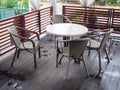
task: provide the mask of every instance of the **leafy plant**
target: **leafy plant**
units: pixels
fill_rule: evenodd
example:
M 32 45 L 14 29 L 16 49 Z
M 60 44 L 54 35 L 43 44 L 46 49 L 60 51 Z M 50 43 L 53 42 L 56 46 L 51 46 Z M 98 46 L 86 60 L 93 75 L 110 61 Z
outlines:
M 0 0 L 0 6 L 2 6 L 2 1 Z
M 22 4 L 24 5 L 28 5 L 28 0 L 22 0 Z
M 20 1 L 20 6 L 24 6 L 28 7 L 28 0 L 24 0 Z
M 17 4 L 17 0 L 5 0 L 3 4 L 4 7 L 8 8 L 12 8 L 16 6 Z
M 114 4 L 118 1 L 116 0 L 108 0 L 106 1 L 112 4 Z

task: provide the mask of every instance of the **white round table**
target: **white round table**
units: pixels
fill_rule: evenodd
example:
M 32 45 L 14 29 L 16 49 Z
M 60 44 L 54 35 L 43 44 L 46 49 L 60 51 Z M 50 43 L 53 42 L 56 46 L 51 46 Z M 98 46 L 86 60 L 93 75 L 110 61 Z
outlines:
M 53 35 L 60 36 L 81 36 L 87 33 L 88 32 L 88 28 L 84 26 L 79 24 L 67 23 L 60 23 L 56 24 L 48 25 L 46 28 L 46 32 Z

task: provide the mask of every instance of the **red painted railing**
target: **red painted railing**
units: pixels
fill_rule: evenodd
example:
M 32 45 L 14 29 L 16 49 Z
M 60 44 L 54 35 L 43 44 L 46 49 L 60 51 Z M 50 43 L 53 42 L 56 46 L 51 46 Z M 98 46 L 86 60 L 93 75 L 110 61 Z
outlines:
M 16 25 L 27 29 L 29 30 L 38 32 L 38 34 L 40 34 L 44 32 L 45 32 L 45 28 L 49 23 L 50 25 L 50 17 L 52 14 L 52 7 L 48 7 L 43 9 L 33 11 L 31 12 L 26 13 L 22 15 L 15 16 L 10 18 L 0 20 L 0 56 L 13 49 L 14 47 L 14 45 L 12 45 L 12 42 L 9 34 L 7 29 L 9 29 L 7 28 L 13 25 Z M 23 32 L 22 34 L 24 34 Z
M 50 18 L 52 14 L 53 10 L 52 7 L 48 7 L 46 8 L 26 13 L 22 15 L 20 15 L 13 17 L 1 20 L 0 21 L 0 56 L 9 51 L 13 49 L 14 47 L 14 45 L 12 45 L 11 39 L 7 30 L 8 27 L 13 25 L 17 25 L 21 27 L 25 28 L 29 30 L 38 32 L 38 34 L 44 33 L 45 31 L 46 26 L 50 24 Z M 119 31 L 120 33 L 119 27 L 120 29 L 120 9 L 116 9 L 100 8 L 95 8 L 93 9 L 89 7 L 84 8 L 79 6 L 63 6 L 63 15 L 67 16 L 73 23 L 82 24 L 86 26 L 91 29 L 101 28 L 110 28 L 110 27 L 114 28 L 115 31 Z M 24 35 L 24 32 L 21 33 Z
M 86 26 L 91 29 L 88 30 L 90 30 L 100 28 L 102 29 L 107 28 L 112 28 L 114 29 L 114 33 L 120 34 L 120 9 L 106 8 L 96 8 L 96 6 L 93 10 L 91 7 L 88 7 L 84 8 L 86 7 L 76 6 L 63 6 L 63 15 L 67 16 L 73 23 L 81 24 Z
M 15 24 L 16 23 L 20 26 L 22 26 L 22 21 L 21 23 L 22 19 L 21 16 L 14 16 L 16 17 L 12 17 L 7 19 L 0 20 L 0 55 L 1 55 L 7 52 L 8 51 L 9 51 L 15 47 L 12 45 L 10 36 L 7 29 L 9 29 L 7 28 Z
M 112 13 L 114 13 L 112 15 L 111 22 L 111 24 L 112 22 L 111 27 L 114 28 L 114 30 L 118 33 L 120 33 L 120 9 L 113 9 Z
M 52 6 L 51 8 L 45 8 L 40 10 L 40 25 L 41 33 L 45 32 L 45 30 L 46 26 L 50 24 L 50 20 L 53 10 Z
M 110 21 L 110 15 L 109 17 L 110 10 L 106 8 L 94 8 L 94 9 L 90 7 L 84 7 L 86 8 L 79 6 L 63 6 L 63 14 L 69 18 L 73 23 L 82 24 L 88 27 L 89 28 L 108 28 L 109 26 L 109 21 L 110 23 L 109 19 Z

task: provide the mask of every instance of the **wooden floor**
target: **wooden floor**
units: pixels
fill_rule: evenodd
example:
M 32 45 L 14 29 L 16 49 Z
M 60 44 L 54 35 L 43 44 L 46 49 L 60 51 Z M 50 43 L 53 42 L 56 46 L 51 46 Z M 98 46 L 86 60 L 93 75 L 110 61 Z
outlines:
M 65 81 L 65 76 L 67 65 L 68 60 L 65 57 L 63 61 L 62 59 L 62 63 L 57 69 L 55 65 L 55 61 L 56 57 L 55 51 L 53 46 L 53 42 L 51 42 L 47 39 L 50 37 L 46 37 L 41 40 L 41 56 L 40 60 L 38 57 L 37 62 L 38 68 L 36 69 L 34 69 L 33 59 L 32 54 L 31 54 L 27 52 L 23 52 L 20 54 L 20 58 L 16 60 L 16 61 L 13 68 L 10 68 L 10 63 L 12 59 L 13 55 L 13 54 L 5 58 L 5 62 L 1 62 L 0 65 L 0 70 L 8 70 L 7 73 L 0 73 L 0 90 L 120 90 L 120 55 L 120 45 L 113 45 L 111 48 L 109 55 L 112 60 L 111 61 L 108 65 L 107 63 L 107 59 L 106 61 L 105 56 L 104 52 L 102 52 L 102 67 L 104 71 L 104 72 L 101 79 L 96 79 L 92 77 L 88 78 L 86 78 L 85 70 L 83 66 L 83 63 L 79 64 L 76 64 L 72 61 L 70 65 L 69 73 L 68 77 L 69 77 L 67 81 Z M 89 57 L 87 55 L 87 50 L 86 50 L 84 55 L 86 62 L 88 68 L 89 74 L 97 74 L 98 70 L 98 60 L 97 53 L 96 51 L 92 51 Z

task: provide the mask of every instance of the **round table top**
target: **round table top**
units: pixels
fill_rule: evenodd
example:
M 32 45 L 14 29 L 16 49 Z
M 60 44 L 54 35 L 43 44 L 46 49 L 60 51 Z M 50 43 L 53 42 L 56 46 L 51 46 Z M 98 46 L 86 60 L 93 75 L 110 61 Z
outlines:
M 48 25 L 46 28 L 47 33 L 54 35 L 63 36 L 81 36 L 87 33 L 88 32 L 88 28 L 84 26 L 79 24 L 67 23 L 60 23 L 56 24 Z

